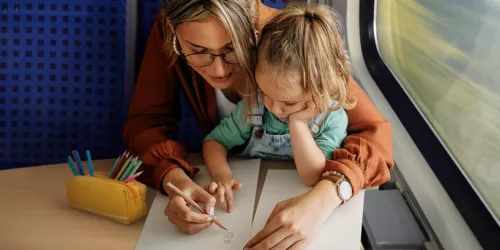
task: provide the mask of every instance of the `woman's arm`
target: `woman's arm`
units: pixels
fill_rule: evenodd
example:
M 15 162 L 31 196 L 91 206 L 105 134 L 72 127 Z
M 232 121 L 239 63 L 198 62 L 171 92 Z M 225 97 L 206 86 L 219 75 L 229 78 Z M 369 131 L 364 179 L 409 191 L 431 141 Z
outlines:
M 392 137 L 391 126 L 388 120 L 383 117 L 366 94 L 351 76 L 348 83 L 348 93 L 357 99 L 357 105 L 351 110 L 346 111 L 348 118 L 348 134 L 343 143 L 343 148 L 335 150 L 333 159 L 326 162 L 325 170 L 342 172 L 352 185 L 354 195 L 362 189 L 386 183 L 390 178 L 389 170 L 394 166 L 392 150 Z
M 128 113 L 127 121 L 122 129 L 122 134 L 128 150 L 144 159 L 142 166 L 144 172 L 139 180 L 148 185 L 153 186 L 162 191 L 162 181 L 166 173 L 173 168 L 182 167 L 188 176 L 192 177 L 197 171 L 183 160 L 187 153 L 180 143 L 167 138 L 167 133 L 177 129 L 177 123 L 180 119 L 180 105 L 179 98 L 180 84 L 175 74 L 174 67 L 168 68 L 171 59 L 162 52 L 163 41 L 162 28 L 163 22 L 160 12 L 151 30 L 138 78 L 134 94 Z

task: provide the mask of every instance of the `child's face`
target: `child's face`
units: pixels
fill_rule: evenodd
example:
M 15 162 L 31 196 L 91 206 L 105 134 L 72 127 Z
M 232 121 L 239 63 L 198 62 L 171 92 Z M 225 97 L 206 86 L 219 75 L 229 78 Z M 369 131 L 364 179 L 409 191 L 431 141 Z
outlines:
M 268 66 L 265 62 L 258 62 L 255 73 L 256 82 L 263 94 L 265 107 L 279 119 L 282 121 L 287 121 L 290 114 L 297 112 L 305 108 L 305 105 L 308 100 L 307 96 L 300 85 L 300 77 L 298 72 L 290 72 L 285 83 L 283 83 L 283 79 L 279 79 L 273 72 L 272 66 Z

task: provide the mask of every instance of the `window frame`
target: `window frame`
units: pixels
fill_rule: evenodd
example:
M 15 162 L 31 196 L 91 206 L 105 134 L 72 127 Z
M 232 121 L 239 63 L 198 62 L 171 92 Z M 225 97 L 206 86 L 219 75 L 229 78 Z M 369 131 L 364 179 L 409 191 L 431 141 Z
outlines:
M 380 55 L 376 39 L 376 8 L 377 0 L 360 0 L 359 5 L 359 24 L 362 55 L 369 73 L 406 129 L 408 133 L 458 210 L 481 245 L 486 249 L 493 249 L 498 246 L 498 238 L 500 234 L 500 227 L 492 213 L 462 172 L 461 168 L 448 151 L 414 103 L 403 87 L 392 73 Z

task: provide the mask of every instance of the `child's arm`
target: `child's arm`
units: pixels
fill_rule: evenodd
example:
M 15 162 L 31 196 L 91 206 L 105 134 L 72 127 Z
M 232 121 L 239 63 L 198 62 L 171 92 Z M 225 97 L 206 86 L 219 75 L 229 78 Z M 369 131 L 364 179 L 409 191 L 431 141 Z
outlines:
M 227 152 L 235 146 L 244 144 L 250 137 L 252 129 L 251 125 L 246 122 L 246 109 L 245 101 L 241 100 L 232 112 L 230 116 L 223 119 L 217 127 L 210 133 L 206 137 L 202 147 L 204 161 L 208 171 L 212 179 L 212 183 L 207 186 L 207 190 L 213 194 L 217 193 L 221 202 L 224 202 L 224 195 L 226 198 L 228 212 L 231 212 L 233 199 L 232 192 L 233 188 L 237 190 L 241 186 L 233 177 L 229 166 L 227 162 Z
M 343 140 L 347 134 L 347 128 L 348 122 L 346 113 L 342 108 L 328 114 L 323 121 L 319 132 L 314 138 L 306 123 L 298 120 L 291 120 L 289 124 L 291 139 L 292 149 L 294 156 L 294 160 L 298 171 L 301 178 L 306 185 L 314 185 L 319 181 L 324 170 L 326 160 L 332 160 L 333 156 L 332 153 L 336 148 L 340 148 Z
M 231 212 L 233 204 L 233 195 L 232 190 L 238 190 L 242 187 L 233 176 L 230 168 L 227 162 L 227 151 L 225 147 L 217 141 L 209 139 L 204 141 L 203 146 L 203 157 L 212 181 L 204 187 L 208 192 L 216 196 L 220 202 L 224 202 L 225 199 L 227 203 L 227 212 Z
M 203 149 L 202 147 L 204 161 L 210 175 L 213 180 L 222 180 L 227 179 L 232 177 L 231 171 L 227 162 L 227 151 L 225 147 L 220 143 L 216 140 L 210 139 L 206 139 L 203 144 Z
M 310 186 L 314 185 L 319 181 L 325 165 L 326 159 L 323 153 L 316 144 L 308 126 L 305 122 L 297 120 L 290 120 L 289 125 L 291 138 L 291 142 L 294 159 L 299 175 L 305 184 Z

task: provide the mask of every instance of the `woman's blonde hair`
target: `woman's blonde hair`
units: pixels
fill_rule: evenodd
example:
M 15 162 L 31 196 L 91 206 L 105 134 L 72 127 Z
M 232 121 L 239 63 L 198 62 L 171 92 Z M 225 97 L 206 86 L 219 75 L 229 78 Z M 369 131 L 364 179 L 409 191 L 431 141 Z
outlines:
M 348 101 L 347 92 L 347 83 L 350 77 L 348 59 L 340 32 L 341 28 L 339 19 L 333 10 L 325 6 L 306 4 L 297 4 L 288 6 L 267 22 L 260 34 L 258 50 L 259 64 L 263 60 L 270 66 L 269 71 L 279 77 L 274 79 L 283 79 L 285 83 L 290 72 L 297 72 L 301 78 L 301 86 L 311 98 L 320 112 L 324 112 L 328 110 L 336 110 L 340 108 L 350 109 L 354 107 L 356 100 Z M 253 97 L 248 100 L 253 105 L 257 100 Z M 330 102 L 335 101 L 333 106 Z
M 162 12 L 165 19 L 163 30 L 165 43 L 163 47 L 164 52 L 173 59 L 172 64 L 177 60 L 178 56 L 175 52 L 174 46 L 180 50 L 179 44 L 173 44 L 174 40 L 174 34 L 171 30 L 171 26 L 175 30 L 176 26 L 184 22 L 199 21 L 203 21 L 212 15 L 219 20 L 228 32 L 231 38 L 236 56 L 239 63 L 248 75 L 250 80 L 253 81 L 253 77 L 256 61 L 256 48 L 255 25 L 257 22 L 258 12 L 257 14 L 259 0 L 163 0 L 163 5 Z

